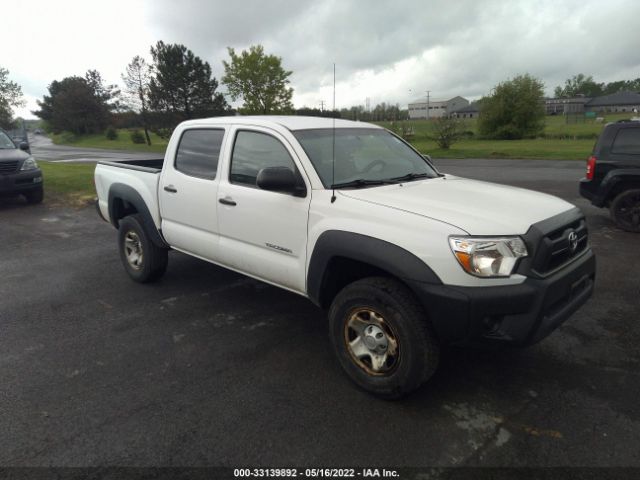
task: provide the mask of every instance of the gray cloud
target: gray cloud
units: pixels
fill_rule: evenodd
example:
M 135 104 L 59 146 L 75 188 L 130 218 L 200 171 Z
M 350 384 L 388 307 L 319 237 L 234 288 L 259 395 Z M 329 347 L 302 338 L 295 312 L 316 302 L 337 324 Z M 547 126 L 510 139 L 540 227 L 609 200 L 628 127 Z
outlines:
M 299 106 L 314 106 L 331 99 L 332 67 L 336 62 L 338 107 L 361 103 L 369 96 L 373 104 L 382 101 L 405 103 L 430 89 L 432 98 L 460 95 L 473 98 L 486 94 L 498 82 L 525 72 L 535 75 L 546 83 L 548 93 L 570 76 L 581 72 L 594 76 L 598 82 L 640 77 L 640 58 L 636 53 L 640 40 L 640 29 L 636 26 L 640 13 L 640 2 L 635 0 L 521 0 L 428 0 L 260 0 L 213 1 L 199 0 L 148 0 L 144 3 L 133 2 L 137 13 L 115 25 L 98 12 L 99 5 L 77 1 L 76 15 L 70 25 L 54 25 L 44 19 L 37 28 L 41 50 L 44 38 L 55 43 L 56 33 L 82 24 L 82 55 L 57 55 L 58 63 L 43 67 L 47 60 L 43 57 L 10 68 L 17 78 L 25 80 L 30 95 L 43 95 L 47 83 L 63 74 L 82 74 L 89 63 L 102 72 L 108 81 L 117 81 L 133 53 L 148 54 L 149 46 L 157 40 L 182 43 L 211 64 L 216 76 L 222 76 L 222 60 L 227 58 L 226 46 L 243 49 L 260 42 L 268 52 L 282 57 L 285 68 L 293 71 L 294 102 Z M 49 6 L 45 0 L 31 0 L 34 16 Z M 126 0 L 113 0 L 123 4 L 112 6 L 114 11 L 126 9 Z M 25 37 L 23 45 L 25 50 L 34 48 Z M 109 42 L 117 42 L 118 48 L 110 48 Z
M 215 71 L 221 73 L 220 60 L 226 57 L 225 46 L 245 48 L 254 43 L 262 43 L 269 52 L 283 57 L 285 67 L 292 70 L 297 103 L 321 96 L 320 90 L 331 83 L 332 64 L 336 62 L 339 86 L 358 96 L 347 103 L 361 103 L 367 95 L 378 101 L 407 101 L 429 89 L 437 98 L 458 94 L 475 97 L 486 94 L 497 82 L 526 71 L 543 79 L 549 92 L 569 76 L 579 72 L 594 75 L 598 81 L 614 80 L 630 74 L 640 76 L 640 59 L 634 53 L 640 43 L 640 31 L 634 24 L 640 16 L 640 2 L 619 0 L 606 2 L 573 0 L 564 2 L 550 1 L 523 2 L 485 1 L 414 1 L 410 0 L 382 1 L 238 1 L 231 3 L 193 1 L 177 4 L 169 0 L 156 1 L 153 18 L 158 37 L 170 36 L 190 46 L 211 61 Z M 390 71 L 400 62 L 412 60 L 413 68 L 395 76 L 381 74 Z M 378 81 L 392 77 L 387 85 L 380 85 Z

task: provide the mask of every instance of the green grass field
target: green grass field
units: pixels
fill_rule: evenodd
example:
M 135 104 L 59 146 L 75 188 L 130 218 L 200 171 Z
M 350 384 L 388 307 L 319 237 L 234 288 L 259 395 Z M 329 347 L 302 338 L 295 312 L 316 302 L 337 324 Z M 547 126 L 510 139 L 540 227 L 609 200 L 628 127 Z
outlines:
M 582 160 L 588 157 L 602 128 L 606 122 L 612 122 L 625 118 L 629 118 L 630 113 L 623 114 L 606 114 L 604 123 L 597 123 L 592 120 L 588 120 L 583 123 L 567 123 L 564 116 L 545 116 L 545 128 L 541 138 L 520 140 L 483 140 L 475 138 L 462 140 L 456 143 L 448 150 L 439 149 L 434 141 L 429 139 L 430 122 L 426 120 L 416 120 L 401 122 L 407 126 L 412 127 L 415 135 L 410 141 L 417 149 L 436 158 L 500 158 L 533 159 Z M 467 131 L 472 132 L 474 136 L 478 136 L 477 119 L 469 119 L 465 121 Z M 393 130 L 392 122 L 377 122 L 382 126 Z
M 116 150 L 122 150 L 163 153 L 165 152 L 168 141 L 159 137 L 150 131 L 151 147 L 145 144 L 136 144 L 131 141 L 130 134 L 130 130 L 124 129 L 118 129 L 118 138 L 114 140 L 108 140 L 104 134 L 97 134 L 77 136 L 71 141 L 69 141 L 69 135 L 64 133 L 51 135 L 53 143 L 78 147 L 89 148 L 96 148 Z
M 430 122 L 426 120 L 414 120 L 399 122 L 413 128 L 414 135 L 410 142 L 422 152 L 437 158 L 499 158 L 534 159 L 585 160 L 589 155 L 604 124 L 589 120 L 579 123 L 567 123 L 564 116 L 547 116 L 545 128 L 541 138 L 520 140 L 483 140 L 477 138 L 477 119 L 466 119 L 466 130 L 473 133 L 473 137 L 457 142 L 448 150 L 439 149 L 433 140 L 429 139 Z M 154 134 L 151 134 L 152 145 L 134 144 L 130 138 L 130 130 L 118 130 L 118 139 L 109 141 L 104 134 L 89 135 L 77 137 L 71 142 L 66 134 L 52 136 L 54 143 L 82 147 L 164 153 L 168 142 Z M 604 123 L 630 117 L 628 113 L 606 114 Z M 392 122 L 376 122 L 385 127 L 393 129 Z
M 38 164 L 43 172 L 45 196 L 45 201 L 51 203 L 63 203 L 68 205 L 79 206 L 85 205 L 95 198 L 96 194 L 94 185 L 93 176 L 95 168 L 95 164 L 68 164 L 44 162 L 42 161 Z

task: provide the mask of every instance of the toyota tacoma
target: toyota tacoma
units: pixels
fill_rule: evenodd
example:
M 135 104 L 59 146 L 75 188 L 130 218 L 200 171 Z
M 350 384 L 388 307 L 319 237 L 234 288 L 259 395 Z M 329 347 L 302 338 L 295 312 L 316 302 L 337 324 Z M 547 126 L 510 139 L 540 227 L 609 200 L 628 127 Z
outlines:
M 398 398 L 418 388 L 436 371 L 441 345 L 528 345 L 540 341 L 573 314 L 593 293 L 596 260 L 589 245 L 586 221 L 580 210 L 559 198 L 527 190 L 440 174 L 429 160 L 396 135 L 374 124 L 309 117 L 213 117 L 184 122 L 173 131 L 164 159 L 146 161 L 98 162 L 95 173 L 98 213 L 118 230 L 118 248 L 125 271 L 137 283 L 158 280 L 165 272 L 171 248 L 305 296 L 328 313 L 330 335 L 339 362 L 350 378 L 368 392 L 387 398 Z

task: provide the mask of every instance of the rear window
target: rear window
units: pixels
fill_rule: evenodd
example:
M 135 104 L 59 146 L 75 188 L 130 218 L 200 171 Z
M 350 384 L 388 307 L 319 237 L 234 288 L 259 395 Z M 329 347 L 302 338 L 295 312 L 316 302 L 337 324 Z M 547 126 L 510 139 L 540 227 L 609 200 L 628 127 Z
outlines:
M 191 129 L 184 132 L 181 138 L 176 155 L 175 164 L 176 170 L 188 175 L 208 179 L 214 179 L 216 175 L 222 142 L 224 135 L 224 129 Z
M 640 155 L 640 128 L 621 128 L 615 138 L 612 148 L 612 153 L 625 154 L 633 154 Z

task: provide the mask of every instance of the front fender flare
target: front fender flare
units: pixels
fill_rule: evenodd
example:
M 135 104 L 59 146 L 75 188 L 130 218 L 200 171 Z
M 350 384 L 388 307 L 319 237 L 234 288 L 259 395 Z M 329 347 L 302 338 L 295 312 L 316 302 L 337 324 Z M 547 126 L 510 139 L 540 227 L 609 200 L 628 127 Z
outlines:
M 442 282 L 432 269 L 419 258 L 410 252 L 394 244 L 376 238 L 347 231 L 331 230 L 322 233 L 317 240 L 309 264 L 307 279 L 307 293 L 310 299 L 318 305 L 322 305 L 322 294 L 328 266 L 332 258 L 341 257 L 362 262 L 385 271 L 402 280 L 420 282 L 440 285 Z

